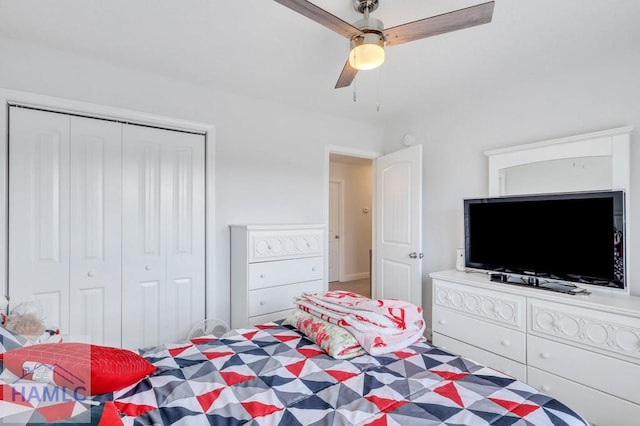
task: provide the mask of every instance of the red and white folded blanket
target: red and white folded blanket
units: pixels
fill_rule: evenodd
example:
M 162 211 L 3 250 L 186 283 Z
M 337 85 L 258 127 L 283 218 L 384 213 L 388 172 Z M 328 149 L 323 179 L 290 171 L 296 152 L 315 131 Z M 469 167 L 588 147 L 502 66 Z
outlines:
M 299 308 L 328 322 L 342 327 L 351 332 L 363 348 L 372 355 L 379 355 L 400 350 L 422 339 L 426 324 L 422 315 L 422 308 L 407 302 L 393 299 L 375 300 L 354 293 L 343 291 L 331 291 L 324 293 L 305 293 L 293 299 Z

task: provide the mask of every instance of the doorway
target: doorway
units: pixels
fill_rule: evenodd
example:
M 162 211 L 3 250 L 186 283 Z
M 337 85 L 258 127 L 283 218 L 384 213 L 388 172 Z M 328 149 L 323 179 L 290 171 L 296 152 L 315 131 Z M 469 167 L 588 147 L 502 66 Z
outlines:
M 367 253 L 369 270 L 363 277 L 368 277 L 366 285 L 374 299 L 394 298 L 422 306 L 422 215 L 422 145 L 416 145 L 386 154 L 359 150 L 340 146 L 327 145 L 325 149 L 325 223 L 329 229 L 329 188 L 331 159 L 340 160 L 349 164 L 367 159 L 371 165 L 371 208 L 368 213 L 362 212 L 370 216 L 371 253 Z M 355 291 L 356 282 L 366 278 L 345 274 L 348 268 L 343 267 L 341 273 L 347 276 L 336 282 L 327 284 L 328 289 L 337 289 L 341 286 L 346 286 L 346 290 Z M 339 239 L 344 247 L 348 238 L 349 227 L 345 219 L 344 237 Z M 346 205 L 350 197 L 345 195 L 345 211 L 350 210 Z M 328 243 L 324 253 L 328 260 Z M 325 270 L 328 275 L 328 266 Z
M 328 256 L 329 290 L 345 290 L 371 297 L 372 258 L 373 200 L 373 159 L 330 152 L 329 157 Z

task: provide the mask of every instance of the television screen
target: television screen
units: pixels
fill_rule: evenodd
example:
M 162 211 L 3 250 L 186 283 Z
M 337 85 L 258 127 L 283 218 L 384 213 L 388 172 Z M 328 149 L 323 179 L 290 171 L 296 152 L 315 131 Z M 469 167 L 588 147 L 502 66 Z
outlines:
M 560 280 L 619 288 L 625 288 L 624 259 L 624 193 L 620 191 L 504 197 L 464 200 L 465 238 L 465 259 L 467 268 L 471 268 L 541 277 Z

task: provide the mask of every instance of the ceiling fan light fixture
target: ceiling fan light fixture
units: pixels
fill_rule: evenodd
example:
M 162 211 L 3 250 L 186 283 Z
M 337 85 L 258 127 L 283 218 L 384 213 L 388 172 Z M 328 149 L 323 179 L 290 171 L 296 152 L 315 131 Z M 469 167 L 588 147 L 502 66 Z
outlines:
M 376 33 L 364 33 L 351 39 L 351 48 L 349 56 L 349 64 L 354 68 L 358 70 L 370 70 L 379 67 L 385 61 L 384 40 L 383 35 Z

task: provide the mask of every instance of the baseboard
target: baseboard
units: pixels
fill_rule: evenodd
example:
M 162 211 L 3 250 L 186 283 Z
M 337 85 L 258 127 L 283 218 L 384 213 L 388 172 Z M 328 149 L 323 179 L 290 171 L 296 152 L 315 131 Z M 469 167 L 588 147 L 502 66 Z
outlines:
M 361 272 L 363 273 L 350 274 L 340 277 L 340 282 L 345 282 L 358 280 L 365 279 L 369 278 L 369 273 L 367 272 Z

